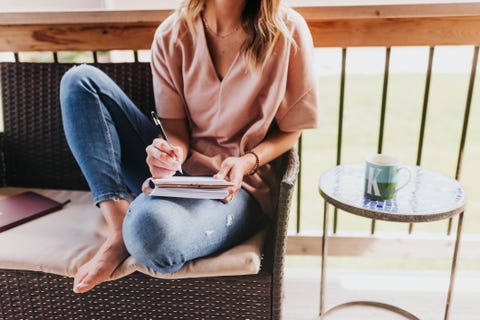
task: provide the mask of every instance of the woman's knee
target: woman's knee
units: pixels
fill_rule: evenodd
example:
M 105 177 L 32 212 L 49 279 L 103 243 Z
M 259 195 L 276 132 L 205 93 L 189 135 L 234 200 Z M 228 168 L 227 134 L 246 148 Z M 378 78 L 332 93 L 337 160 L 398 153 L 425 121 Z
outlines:
M 78 120 L 79 115 L 83 115 L 86 107 L 98 107 L 98 104 L 88 102 L 92 99 L 96 99 L 99 91 L 99 84 L 106 75 L 99 69 L 93 66 L 84 64 L 84 65 L 75 66 L 71 68 L 64 74 L 60 83 L 60 104 L 62 112 L 63 122 L 74 123 Z M 84 117 L 88 117 L 86 113 Z
M 67 71 L 63 76 L 60 83 L 60 89 L 66 89 L 77 86 L 81 86 L 93 79 L 97 78 L 100 74 L 104 74 L 101 70 L 93 66 L 85 64 L 81 64 L 83 65 L 74 66 Z
M 68 106 L 69 104 L 64 102 L 67 102 L 69 98 L 76 96 L 80 92 L 88 92 L 95 93 L 98 89 L 96 84 L 105 74 L 99 69 L 95 67 L 90 65 L 83 64 L 81 65 L 75 66 L 69 69 L 63 76 L 60 83 L 60 99 L 62 107 Z
M 181 236 L 171 218 L 169 219 L 168 214 L 160 214 L 151 210 L 152 205 L 136 205 L 135 200 L 128 212 L 123 224 L 123 236 L 126 247 L 131 256 L 141 263 L 161 273 L 167 273 L 177 271 L 186 261 L 185 255 L 181 248 Z

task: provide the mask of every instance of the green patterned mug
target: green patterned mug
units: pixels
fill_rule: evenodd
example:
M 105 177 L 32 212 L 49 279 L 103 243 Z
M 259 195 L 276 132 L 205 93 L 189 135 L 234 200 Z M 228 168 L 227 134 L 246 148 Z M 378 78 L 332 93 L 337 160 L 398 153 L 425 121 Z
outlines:
M 395 157 L 383 154 L 378 154 L 367 157 L 366 161 L 365 180 L 365 187 L 364 192 L 365 196 L 375 200 L 385 200 L 392 199 L 397 191 L 404 187 L 411 179 L 411 172 L 408 167 L 402 166 L 399 160 Z M 400 170 L 406 170 L 408 173 L 408 179 L 398 187 L 398 179 Z

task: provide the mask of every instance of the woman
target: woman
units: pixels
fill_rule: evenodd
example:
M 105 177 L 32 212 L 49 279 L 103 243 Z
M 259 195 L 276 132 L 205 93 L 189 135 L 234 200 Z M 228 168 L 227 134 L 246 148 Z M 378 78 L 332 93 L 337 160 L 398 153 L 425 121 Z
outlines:
M 62 114 L 68 143 L 88 182 L 94 197 L 110 229 L 108 238 L 92 259 L 78 270 L 74 280 L 74 292 L 85 292 L 107 279 L 121 262 L 130 254 L 140 262 L 160 273 L 177 271 L 187 261 L 221 251 L 240 243 L 261 227 L 263 214 L 271 214 L 274 209 L 278 183 L 269 162 L 294 146 L 302 129 L 316 127 L 316 105 L 315 80 L 312 71 L 312 43 L 308 28 L 302 17 L 292 10 L 280 6 L 280 0 L 242 1 L 218 0 L 190 0 L 182 3 L 177 11 L 159 26 L 152 45 L 152 69 L 156 109 L 172 145 L 160 138 L 154 125 L 105 74 L 92 66 L 79 66 L 68 71 L 62 80 L 61 87 Z M 190 175 L 208 175 L 231 180 L 234 184 L 224 201 L 149 197 L 148 178 L 173 176 L 181 168 Z M 130 194 L 138 195 L 130 205 Z

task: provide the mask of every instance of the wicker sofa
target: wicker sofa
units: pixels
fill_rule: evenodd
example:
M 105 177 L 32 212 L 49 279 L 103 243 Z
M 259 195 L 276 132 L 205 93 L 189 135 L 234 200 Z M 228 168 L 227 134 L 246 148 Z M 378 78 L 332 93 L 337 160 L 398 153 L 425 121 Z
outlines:
M 0 269 L 0 319 L 234 319 L 281 319 L 283 292 L 283 270 L 288 214 L 294 185 L 297 175 L 298 161 L 296 151 L 292 150 L 277 160 L 278 173 L 282 178 L 277 211 L 265 241 L 260 272 L 252 275 L 192 278 L 184 279 L 157 279 L 137 272 L 123 278 L 102 284 L 86 294 L 74 294 L 71 289 L 72 278 L 36 271 Z M 62 76 L 72 65 L 60 63 L 0 63 L 1 99 L 3 104 L 4 130 L 0 140 L 0 169 L 2 186 L 32 188 L 87 190 L 87 185 L 66 144 L 63 132 L 58 97 L 59 82 Z M 144 112 L 148 112 L 154 105 L 148 63 L 132 63 L 96 64 L 114 79 Z

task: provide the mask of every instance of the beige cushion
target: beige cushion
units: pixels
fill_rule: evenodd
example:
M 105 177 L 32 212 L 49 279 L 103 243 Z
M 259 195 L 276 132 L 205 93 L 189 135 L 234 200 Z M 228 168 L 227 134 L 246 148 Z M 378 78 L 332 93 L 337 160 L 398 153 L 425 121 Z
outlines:
M 41 271 L 70 277 L 74 276 L 78 268 L 91 259 L 105 239 L 106 224 L 98 208 L 93 205 L 91 193 L 82 191 L 44 190 L 34 189 L 39 193 L 61 202 L 72 200 L 61 210 L 0 233 L 0 269 L 7 269 Z M 216 256 L 205 257 L 188 263 L 177 272 L 168 274 L 159 274 L 135 261 L 132 257 L 127 258 L 115 271 L 111 279 L 117 279 L 137 271 L 159 278 L 180 278 L 254 274 L 260 270 L 261 254 L 265 233 L 263 230 L 244 243 Z M 0 197 L 16 194 L 26 190 L 18 188 L 0 188 Z

